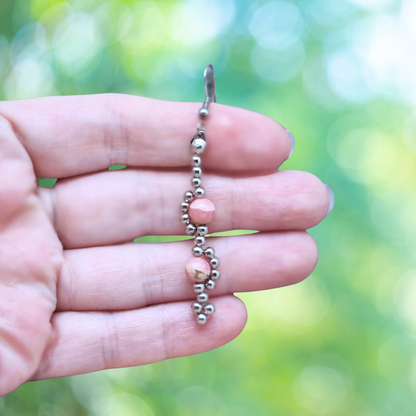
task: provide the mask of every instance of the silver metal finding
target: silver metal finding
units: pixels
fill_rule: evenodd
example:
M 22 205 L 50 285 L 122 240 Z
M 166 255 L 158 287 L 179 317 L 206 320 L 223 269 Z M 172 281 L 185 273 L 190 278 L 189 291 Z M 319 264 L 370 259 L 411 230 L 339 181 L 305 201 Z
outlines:
M 202 153 L 205 149 L 206 145 L 206 142 L 204 137 L 200 137 L 197 132 L 197 134 L 193 139 L 191 143 L 195 153 L 198 154 Z
M 205 256 L 210 259 L 211 259 L 215 256 L 214 249 L 211 247 L 207 247 L 204 251 Z
M 210 63 L 206 68 L 204 72 L 204 77 L 205 95 L 206 97 L 202 108 L 208 109 L 209 104 L 212 102 L 216 103 L 216 89 L 214 71 L 213 67 Z
M 214 305 L 207 303 L 209 298 L 205 290 L 213 290 L 216 285 L 216 280 L 220 278 L 220 273 L 217 269 L 219 262 L 212 247 L 203 248 L 207 239 L 204 236 L 208 234 L 208 225 L 195 222 L 188 213 L 193 208 L 190 208 L 192 201 L 197 204 L 197 200 L 205 197 L 205 189 L 201 186 L 202 182 L 201 156 L 207 146 L 204 121 L 209 115 L 209 104 L 217 101 L 216 92 L 214 70 L 212 65 L 208 65 L 205 70 L 204 77 L 205 99 L 202 106 L 199 110 L 199 116 L 200 120 L 197 125 L 197 132 L 191 140 L 192 159 L 191 163 L 193 176 L 190 181 L 194 187 L 194 191 L 186 191 L 184 200 L 181 205 L 181 221 L 186 225 L 186 234 L 194 236 L 194 245 L 191 250 L 194 257 L 201 258 L 208 262 L 208 266 L 210 270 L 209 274 L 202 274 L 203 278 L 199 280 L 195 277 L 194 291 L 197 295 L 197 301 L 192 303 L 191 308 L 196 315 L 196 322 L 201 325 L 206 324 L 209 315 L 213 314 L 215 310 Z

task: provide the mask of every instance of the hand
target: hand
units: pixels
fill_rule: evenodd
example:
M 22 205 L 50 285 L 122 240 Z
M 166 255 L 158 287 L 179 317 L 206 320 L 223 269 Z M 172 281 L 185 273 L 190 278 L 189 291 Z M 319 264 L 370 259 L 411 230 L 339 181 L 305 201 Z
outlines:
M 141 235 L 184 235 L 184 227 L 179 220 L 183 194 L 191 188 L 189 143 L 195 132 L 199 103 L 167 102 L 131 96 L 109 94 L 93 96 L 53 97 L 0 103 L 0 152 L 2 179 L 0 185 L 0 395 L 7 394 L 26 381 L 78 374 L 116 367 L 135 366 L 209 350 L 229 342 L 241 332 L 246 322 L 245 305 L 232 293 L 268 289 L 296 283 L 308 276 L 316 265 L 318 254 L 315 242 L 305 230 L 318 224 L 327 214 L 330 202 L 325 185 L 311 174 L 295 171 L 276 171 L 289 155 L 291 144 L 287 130 L 271 119 L 258 113 L 212 103 L 206 124 L 207 148 L 203 155 L 202 176 L 207 196 L 216 205 L 216 217 L 210 225 L 210 232 L 238 229 L 255 229 L 261 232 L 253 235 L 213 238 L 210 242 L 221 260 L 221 278 L 213 292 L 216 312 L 204 327 L 198 325 L 189 306 L 196 296 L 184 273 L 184 266 L 191 253 L 192 241 L 149 244 L 131 242 Z M 37 178 L 59 178 L 54 190 L 36 187 Z M 112 164 L 126 164 L 128 169 L 117 171 L 106 170 Z

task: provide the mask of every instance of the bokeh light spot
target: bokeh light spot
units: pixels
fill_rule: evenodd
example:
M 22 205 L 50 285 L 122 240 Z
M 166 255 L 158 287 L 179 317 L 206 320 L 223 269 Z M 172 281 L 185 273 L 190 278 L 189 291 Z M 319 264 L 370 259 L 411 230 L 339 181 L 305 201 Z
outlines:
M 330 414 L 341 410 L 347 403 L 353 391 L 351 380 L 344 374 L 337 370 L 323 366 L 311 366 L 304 369 L 295 382 L 293 388 L 293 394 L 298 403 L 305 409 L 314 413 L 323 415 Z
M 414 112 L 406 118 L 405 122 L 403 126 L 403 139 L 406 146 L 409 151 L 415 156 L 416 156 L 416 112 Z
M 390 338 L 380 347 L 378 357 L 378 369 L 381 375 L 387 379 L 396 382 L 402 382 L 409 379 L 411 370 L 410 364 L 415 348 L 415 343 L 408 337 L 404 335 L 398 335 Z
M 300 71 L 303 65 L 305 57 L 305 51 L 302 43 L 298 42 L 288 47 L 277 51 L 268 49 L 258 46 L 256 46 L 251 54 L 250 61 L 253 68 L 262 78 L 268 81 L 276 82 L 280 83 L 285 82 L 295 77 Z
M 176 41 L 184 45 L 195 45 L 202 44 L 214 38 L 227 30 L 234 21 L 235 13 L 235 5 L 233 0 L 214 0 L 209 2 L 202 0 L 188 0 L 175 6 L 169 18 L 169 35 Z
M 352 3 L 362 8 L 371 9 L 375 8 L 375 9 L 384 7 L 392 3 L 395 0 L 348 0 Z
M 22 59 L 15 65 L 13 69 L 8 75 L 4 83 L 4 92 L 8 100 L 9 99 L 16 99 L 31 98 L 50 95 L 54 93 L 53 85 L 55 76 L 54 72 L 50 66 L 44 62 L 31 59 Z
M 401 277 L 396 286 L 394 294 L 395 296 L 395 304 L 398 311 L 401 317 L 404 321 L 412 330 L 416 331 L 416 301 L 415 303 L 416 295 L 416 271 L 409 271 Z
M 298 41 L 302 32 L 303 26 L 303 19 L 296 5 L 291 2 L 279 1 L 270 1 L 257 9 L 251 18 L 248 25 L 249 29 L 259 44 L 265 48 L 279 50 L 284 49 Z
M 81 72 L 85 66 L 93 60 L 96 53 L 100 51 L 102 47 L 102 40 L 100 34 L 97 29 L 94 19 L 88 14 L 84 12 L 79 12 L 68 15 L 57 28 L 53 37 L 53 50 L 57 59 L 62 65 L 63 70 L 70 75 L 74 76 Z
M 113 416 L 155 416 L 152 410 L 143 400 L 136 396 L 128 393 L 123 392 L 116 394 L 109 399 L 107 414 Z
M 326 288 L 323 282 L 311 275 L 309 278 L 298 284 L 281 288 L 274 290 L 261 293 L 256 296 L 257 308 L 254 305 L 253 310 L 258 310 L 263 317 L 265 310 L 270 318 L 275 320 L 284 322 L 297 327 L 305 327 L 317 324 L 324 319 L 328 311 L 330 303 L 330 299 Z
M 302 72 L 302 78 L 304 91 L 306 92 L 313 101 L 322 106 L 329 111 L 335 111 L 341 109 L 343 104 L 334 92 L 329 83 L 327 75 L 327 69 L 324 56 L 316 56 L 308 61 L 304 66 Z
M 366 77 L 366 70 L 361 61 L 354 54 L 349 51 L 339 51 L 328 58 L 327 66 L 329 83 L 336 94 L 346 100 L 353 102 L 363 102 L 369 100 L 373 95 L 367 86 Z
M 126 11 L 119 20 L 118 27 L 118 35 L 122 46 L 125 52 L 134 55 L 145 55 L 151 52 L 152 48 L 154 48 L 162 42 L 165 35 L 165 19 L 158 5 L 153 2 L 135 3 L 131 11 Z

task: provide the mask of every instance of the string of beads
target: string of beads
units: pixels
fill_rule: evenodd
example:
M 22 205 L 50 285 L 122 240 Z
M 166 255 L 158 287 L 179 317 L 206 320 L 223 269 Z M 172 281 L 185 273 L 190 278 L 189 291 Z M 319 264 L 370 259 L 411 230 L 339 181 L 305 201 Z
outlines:
M 192 256 L 185 265 L 185 273 L 189 280 L 194 283 L 194 290 L 197 296 L 196 301 L 192 303 L 191 308 L 195 312 L 197 323 L 203 325 L 207 322 L 207 317 L 213 314 L 215 310 L 214 304 L 208 303 L 209 297 L 207 292 L 215 288 L 216 280 L 220 278 L 220 271 L 218 270 L 219 260 L 215 255 L 214 249 L 211 247 L 204 248 L 208 232 L 208 228 L 207 224 L 214 218 L 215 212 L 215 206 L 209 199 L 205 198 L 205 191 L 202 185 L 201 154 L 206 149 L 205 128 L 202 119 L 208 116 L 208 104 L 207 101 L 199 111 L 201 120 L 198 124 L 196 134 L 191 141 L 192 155 L 192 168 L 193 176 L 191 180 L 194 190 L 186 192 L 184 200 L 181 205 L 182 216 L 181 221 L 186 227 L 186 234 L 194 236 L 194 245 L 192 249 L 193 258 Z

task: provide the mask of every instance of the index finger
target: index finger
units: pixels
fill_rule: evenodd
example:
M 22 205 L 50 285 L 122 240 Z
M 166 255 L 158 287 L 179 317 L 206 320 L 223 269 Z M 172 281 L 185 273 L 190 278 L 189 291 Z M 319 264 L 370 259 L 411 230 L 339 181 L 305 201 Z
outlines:
M 32 160 L 36 175 L 43 178 L 62 178 L 105 169 L 114 164 L 142 167 L 184 167 L 190 164 L 189 144 L 196 131 L 200 103 L 172 102 L 121 94 L 101 94 L 97 95 L 48 97 L 25 100 L 0 102 L 0 114 L 10 121 Z M 204 166 L 211 169 L 233 171 L 276 170 L 289 156 L 291 145 L 289 133 L 285 128 L 267 116 L 244 109 L 212 103 L 205 123 L 207 146 L 204 156 Z

